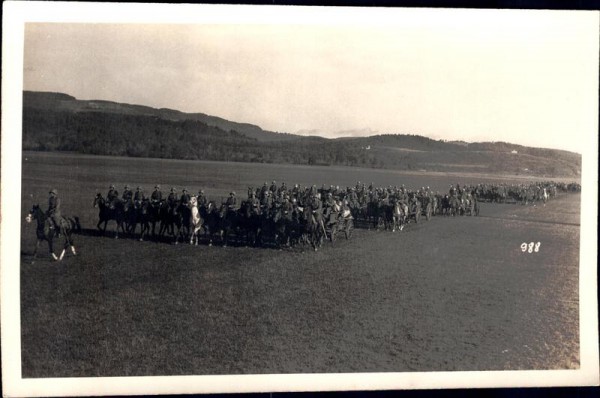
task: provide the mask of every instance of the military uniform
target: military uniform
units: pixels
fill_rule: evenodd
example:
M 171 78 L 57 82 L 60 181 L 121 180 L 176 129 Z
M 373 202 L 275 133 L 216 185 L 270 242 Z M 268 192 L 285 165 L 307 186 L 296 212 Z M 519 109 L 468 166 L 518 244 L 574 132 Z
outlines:
M 157 185 L 151 195 L 151 200 L 153 204 L 154 204 L 158 203 L 162 201 L 162 192 L 160 191 L 160 187 L 161 186 Z
M 316 196 L 313 196 L 309 202 L 312 212 L 316 219 L 321 225 L 323 221 L 323 208 L 321 200 Z
M 145 198 L 144 192 L 143 192 L 139 186 L 138 186 L 134 195 L 134 201 L 139 202 L 143 201 Z
M 112 202 L 119 197 L 118 191 L 116 190 L 114 186 L 111 185 L 107 194 L 107 200 L 109 203 Z
M 52 189 L 49 193 L 50 195 L 48 205 L 48 209 L 46 213 L 49 218 L 53 223 L 55 228 L 58 228 L 60 225 L 60 221 L 62 217 L 61 214 L 61 201 L 57 193 L 57 189 Z
M 275 181 L 273 181 L 269 189 L 273 194 L 277 193 L 277 191 L 278 189 Z
M 269 190 L 267 182 L 265 182 L 261 189 L 260 194 L 260 199 L 262 200 L 263 198 Z
M 265 193 L 260 202 L 263 209 L 269 210 L 272 205 L 273 201 L 273 200 L 269 190 L 268 193 Z
M 200 190 L 198 193 L 197 200 L 198 207 L 202 207 L 207 205 L 207 199 L 204 194 L 204 191 Z
M 167 201 L 169 205 L 170 206 L 174 206 L 177 201 L 178 197 L 177 199 L 176 189 L 172 188 L 168 197 L 167 196 Z
M 294 209 L 293 205 L 286 196 L 282 205 L 282 209 L 283 218 L 287 220 L 291 220 L 292 218 L 292 214 Z
M 285 182 L 283 182 L 280 188 L 279 188 L 277 193 L 280 195 L 287 193 L 287 187 Z
M 124 190 L 122 196 L 122 200 L 126 202 L 131 201 L 133 197 L 133 192 L 130 190 L 128 185 L 127 184 L 124 188 Z
M 258 214 L 260 213 L 260 202 L 253 193 L 250 198 L 248 200 L 249 203 L 253 212 L 253 213 Z
M 180 200 L 182 205 L 188 205 L 190 201 L 190 197 L 191 198 L 186 189 L 183 189 L 183 191 Z
M 226 202 L 226 207 L 227 205 L 228 210 L 235 210 L 235 208 L 237 205 L 237 199 L 235 195 L 235 192 L 231 192 L 229 197 Z

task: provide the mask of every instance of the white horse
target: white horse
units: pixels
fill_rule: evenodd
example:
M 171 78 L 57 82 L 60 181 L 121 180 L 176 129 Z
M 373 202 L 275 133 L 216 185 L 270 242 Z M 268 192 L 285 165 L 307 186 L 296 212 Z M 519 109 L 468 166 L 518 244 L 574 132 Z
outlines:
M 198 209 L 197 202 L 197 197 L 192 196 L 190 200 L 190 206 L 191 210 L 190 219 L 191 228 L 190 239 L 190 244 L 198 245 L 199 241 L 199 232 L 202 227 L 202 220 Z
M 546 203 L 549 197 L 549 196 L 545 187 L 544 186 L 543 191 L 542 197 L 544 205 L 544 207 Z
M 394 205 L 393 214 L 393 223 L 392 232 L 396 232 L 396 227 L 400 231 L 402 231 L 406 223 L 406 219 L 408 212 L 408 206 L 397 201 Z

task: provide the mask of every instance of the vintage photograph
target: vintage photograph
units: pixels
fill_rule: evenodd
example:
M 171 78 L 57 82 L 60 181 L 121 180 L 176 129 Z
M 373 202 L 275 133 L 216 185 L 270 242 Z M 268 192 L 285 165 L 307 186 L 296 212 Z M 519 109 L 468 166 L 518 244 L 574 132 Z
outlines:
M 25 387 L 48 379 L 48 389 L 32 390 L 31 395 L 65 395 L 52 381 L 128 377 L 133 390 L 74 390 L 81 394 L 165 392 L 163 384 L 150 391 L 154 379 L 198 375 L 189 392 L 211 391 L 210 376 L 234 376 L 220 391 L 295 390 L 299 382 L 319 381 L 308 390 L 332 389 L 322 375 L 368 389 L 469 386 L 466 375 L 508 373 L 517 385 L 598 384 L 596 273 L 598 102 L 598 13 L 570 11 L 373 9 L 289 7 L 273 17 L 260 6 L 210 6 L 168 7 L 128 21 L 111 17 L 110 10 L 144 5 L 87 6 L 80 21 L 46 14 L 49 4 L 18 22 L 15 69 L 22 73 L 3 90 L 2 157 L 3 250 L 10 235 L 14 244 L 2 252 L 3 348 L 14 339 L 1 364 Z M 7 95 L 16 109 L 16 128 L 5 127 Z M 267 375 L 281 377 L 281 384 L 261 384 Z M 7 226 L 7 206 L 12 206 L 16 224 Z M 497 379 L 478 385 L 506 385 L 507 380 Z M 235 376 L 256 376 L 236 385 Z M 14 44 L 3 35 L 5 49 Z

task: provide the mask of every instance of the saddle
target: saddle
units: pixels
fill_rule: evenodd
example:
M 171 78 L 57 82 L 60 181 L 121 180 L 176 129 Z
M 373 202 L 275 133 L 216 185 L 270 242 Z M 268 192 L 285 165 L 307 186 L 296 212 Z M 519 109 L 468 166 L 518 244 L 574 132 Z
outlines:
M 47 236 L 49 234 L 56 229 L 52 219 L 48 218 L 45 223 L 44 228 L 44 232 Z M 69 228 L 70 226 L 69 221 L 63 217 L 61 217 L 59 221 L 57 233 L 60 234 L 61 230 L 65 230 Z

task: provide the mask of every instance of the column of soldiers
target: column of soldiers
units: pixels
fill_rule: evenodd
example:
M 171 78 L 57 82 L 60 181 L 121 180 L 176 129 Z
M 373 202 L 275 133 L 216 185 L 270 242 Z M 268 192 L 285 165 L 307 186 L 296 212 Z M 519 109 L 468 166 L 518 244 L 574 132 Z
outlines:
M 563 186 L 552 182 L 541 182 L 530 184 L 492 184 L 464 185 L 457 184 L 449 186 L 448 194 L 443 195 L 427 187 L 411 190 L 402 185 L 398 186 L 376 187 L 372 182 L 368 185 L 359 181 L 354 186 L 342 188 L 332 185 L 328 187 L 324 184 L 318 189 L 316 185 L 308 186 L 294 185 L 289 189 L 285 182 L 280 185 L 273 181 L 256 188 L 248 187 L 248 198 L 239 203 L 235 191 L 231 191 L 224 204 L 229 212 L 237 211 L 242 203 L 248 202 L 255 214 L 268 214 L 274 209 L 281 209 L 284 217 L 288 217 L 308 206 L 322 226 L 335 222 L 341 213 L 347 214 L 350 210 L 355 217 L 359 210 L 371 204 L 383 206 L 399 203 L 413 209 L 417 206 L 426 206 L 430 203 L 434 214 L 440 210 L 444 198 L 456 198 L 465 204 L 477 200 L 498 200 L 498 198 L 513 198 L 524 203 L 540 199 L 544 192 L 550 197 L 555 196 L 559 186 L 564 190 L 570 189 L 573 184 Z M 120 201 L 138 206 L 141 202 L 148 201 L 152 207 L 159 207 L 164 202 L 167 206 L 189 205 L 191 196 L 184 187 L 180 196 L 174 186 L 164 199 L 160 184 L 156 185 L 148 198 L 140 186 L 133 191 L 125 184 L 121 198 L 114 185 L 110 185 L 107 195 L 108 202 Z M 206 207 L 209 202 L 202 189 L 196 194 L 198 207 Z

